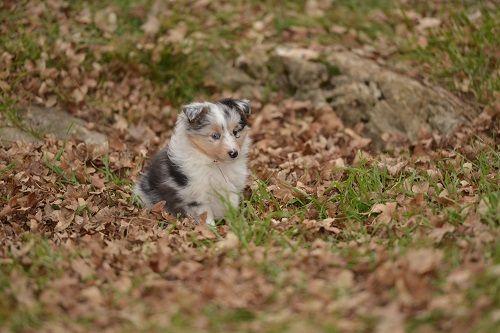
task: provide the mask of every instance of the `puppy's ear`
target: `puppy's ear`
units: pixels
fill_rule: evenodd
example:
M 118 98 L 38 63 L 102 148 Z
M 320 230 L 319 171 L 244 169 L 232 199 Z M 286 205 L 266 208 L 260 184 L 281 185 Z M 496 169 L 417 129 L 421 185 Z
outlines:
M 251 113 L 250 101 L 246 99 L 241 99 L 243 100 L 234 100 L 235 104 L 237 105 L 238 109 L 244 113 L 247 118 Z
M 185 115 L 187 119 L 189 124 L 194 126 L 197 127 L 203 123 L 203 120 L 208 113 L 209 112 L 209 108 L 206 104 L 200 103 L 190 103 L 192 104 L 185 105 L 182 107 L 182 111 Z

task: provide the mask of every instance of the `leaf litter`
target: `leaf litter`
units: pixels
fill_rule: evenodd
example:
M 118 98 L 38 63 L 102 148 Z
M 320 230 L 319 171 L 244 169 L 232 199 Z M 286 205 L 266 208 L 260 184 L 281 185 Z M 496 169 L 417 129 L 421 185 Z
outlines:
M 333 110 L 278 94 L 254 102 L 250 167 L 253 173 L 237 218 L 231 217 L 213 229 L 188 219 L 178 219 L 164 212 L 162 201 L 150 209 L 141 208 L 131 193 L 132 185 L 148 157 L 168 139 L 175 122 L 176 108 L 164 98 L 162 85 L 147 77 L 144 66 L 124 63 L 127 59 L 104 61 L 121 44 L 84 42 L 88 28 L 99 38 L 115 41 L 123 20 L 118 7 L 80 8 L 74 24 L 63 2 L 53 1 L 44 4 L 31 3 L 23 10 L 40 13 L 60 24 L 60 34 L 53 45 L 44 37 L 37 40 L 42 52 L 39 58 L 19 60 L 11 50 L 1 54 L 0 88 L 20 104 L 31 103 L 62 106 L 110 139 L 109 151 L 103 152 L 72 137 L 60 141 L 48 135 L 39 143 L 0 148 L 0 296 L 0 328 L 7 331 L 82 331 L 89 327 L 113 331 L 159 330 L 171 327 L 213 331 L 223 328 L 260 332 L 277 328 L 321 330 L 332 326 L 349 333 L 365 330 L 404 332 L 407 327 L 434 318 L 432 329 L 466 331 L 481 320 L 477 313 L 494 313 L 495 297 L 480 287 L 493 276 L 494 258 L 488 254 L 491 247 L 498 247 L 498 151 L 489 147 L 498 147 L 498 111 L 488 107 L 475 121 L 459 130 L 448 142 L 437 137 L 424 138 L 418 145 L 401 147 L 400 153 L 375 154 L 361 128 L 346 128 Z M 160 1 L 149 11 L 140 4 L 131 11 L 132 18 L 143 17 L 138 29 L 144 32 L 134 51 L 153 48 L 151 40 L 173 44 L 192 38 L 189 25 L 178 24 L 165 35 Z M 419 15 L 414 22 L 421 37 L 444 24 L 442 19 Z M 310 33 L 306 26 L 284 29 L 282 37 L 293 43 Z M 320 18 L 325 9 L 319 1 L 307 1 L 307 11 Z M 260 24 L 250 24 L 248 36 L 256 36 L 273 18 L 263 18 Z M 20 22 L 34 28 L 40 24 L 39 17 L 22 18 Z M 305 58 L 318 57 L 317 51 L 294 47 Z M 489 166 L 477 158 L 480 153 L 491 158 Z M 198 1 L 193 8 L 209 8 L 209 2 Z M 340 34 L 351 34 L 338 25 L 332 28 Z M 224 93 L 216 90 L 210 97 L 215 99 Z M 11 318 L 21 318 L 17 327 Z

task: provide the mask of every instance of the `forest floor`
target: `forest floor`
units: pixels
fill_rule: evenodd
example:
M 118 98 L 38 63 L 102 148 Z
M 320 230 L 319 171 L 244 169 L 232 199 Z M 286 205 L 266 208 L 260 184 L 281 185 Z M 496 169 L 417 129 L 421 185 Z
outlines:
M 499 59 L 500 11 L 494 1 L 341 0 L 337 1 L 70 1 L 51 0 L 45 1 L 2 1 L 0 5 L 0 126 L 9 126 L 29 133 L 33 143 L 0 146 L 0 331 L 5 332 L 194 332 L 493 332 L 500 324 L 500 244 Z M 242 96 L 239 90 L 219 87 L 210 69 L 215 59 L 234 64 L 281 45 L 311 50 L 338 45 L 374 60 L 409 77 L 446 88 L 478 112 L 446 140 L 432 132 L 415 141 L 378 152 L 364 135 L 362 126 L 347 127 L 338 117 L 327 118 L 310 103 L 298 100 L 272 82 L 250 96 Z M 169 138 L 181 103 L 230 96 L 249 97 L 253 105 L 251 124 L 254 141 L 250 158 L 251 178 L 242 203 L 213 229 L 169 216 L 158 207 L 144 210 L 131 196 L 132 185 L 148 160 Z M 22 111 L 33 105 L 43 106 L 47 112 L 57 108 L 82 120 L 86 129 L 106 135 L 109 149 L 103 150 L 69 135 L 61 139 L 26 124 Z

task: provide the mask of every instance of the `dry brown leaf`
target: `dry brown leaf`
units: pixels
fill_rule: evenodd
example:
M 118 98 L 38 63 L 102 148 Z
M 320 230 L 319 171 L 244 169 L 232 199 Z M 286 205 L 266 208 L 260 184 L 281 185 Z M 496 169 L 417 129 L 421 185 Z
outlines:
M 91 286 L 81 291 L 81 295 L 82 295 L 84 299 L 91 303 L 96 304 L 100 304 L 103 302 L 103 298 L 101 293 L 98 287 L 94 286 Z
M 9 215 L 12 211 L 13 210 L 11 206 L 7 204 L 7 205 L 4 206 L 0 212 L 0 217 L 4 217 Z
M 181 42 L 185 38 L 188 31 L 188 27 L 186 23 L 185 22 L 181 22 L 174 27 L 174 28 L 169 30 L 167 40 L 172 43 L 176 43 Z
M 333 224 L 335 220 L 334 218 L 328 218 L 321 221 L 318 221 L 319 226 L 323 229 L 334 234 L 338 234 L 342 231 L 339 228 L 334 226 Z
M 165 199 L 154 204 L 151 208 L 151 212 L 156 213 L 161 213 L 165 210 L 164 208 L 166 204 L 166 203 Z
M 412 192 L 415 193 L 420 193 L 425 194 L 428 192 L 429 188 L 429 184 L 426 180 L 425 182 L 418 183 L 413 185 L 412 188 Z
M 380 318 L 375 329 L 375 333 L 385 333 L 389 332 L 394 333 L 405 333 L 405 325 L 404 316 L 400 309 L 398 303 L 393 303 L 381 308 L 377 309 L 375 312 Z
M 239 238 L 232 232 L 228 232 L 223 240 L 219 241 L 216 246 L 218 250 L 225 251 L 235 249 L 239 246 Z
M 380 204 L 382 203 L 373 205 L 371 209 L 370 208 L 370 213 L 381 213 L 377 216 L 376 221 L 381 223 L 386 224 L 390 222 L 394 215 L 396 210 L 397 204 L 396 202 L 386 202 L 388 203 Z
M 420 249 L 413 249 L 408 252 L 405 256 L 408 265 L 408 269 L 412 272 L 418 274 L 423 274 L 428 273 L 432 271 L 437 268 L 443 259 L 443 255 L 442 251 L 435 249 L 425 248 Z
M 402 161 L 392 165 L 387 165 L 387 169 L 390 175 L 394 177 L 395 176 L 399 174 L 402 170 L 408 163 L 406 161 Z
M 450 198 L 449 197 L 449 193 L 447 189 L 444 189 L 444 190 L 440 192 L 437 199 L 439 203 L 447 205 L 451 205 L 455 202 Z
M 104 180 L 97 174 L 95 174 L 91 176 L 91 181 L 92 185 L 99 189 L 103 189 L 105 186 Z
M 206 223 L 202 222 L 199 223 L 199 224 L 195 226 L 195 232 L 199 235 L 199 239 L 216 239 L 217 236 L 214 234 L 212 230 L 208 227 Z
M 62 208 L 59 210 L 54 211 L 54 216 L 57 221 L 57 223 L 54 230 L 59 232 L 64 230 L 69 227 L 69 225 L 73 222 L 75 213 L 65 208 Z
M 442 227 L 433 229 L 430 233 L 429 236 L 430 237 L 436 242 L 440 242 L 447 233 L 450 233 L 454 231 L 455 229 L 455 227 L 453 225 L 449 224 L 444 224 Z
M 94 274 L 94 270 L 86 263 L 84 259 L 80 258 L 79 258 L 72 261 L 71 266 L 75 272 L 76 272 L 81 280 L 84 280 L 88 278 Z
M 419 23 L 417 27 L 416 28 L 417 30 L 422 31 L 433 28 L 435 28 L 441 25 L 441 19 L 433 17 L 424 17 L 419 20 Z
M 141 26 L 141 28 L 145 33 L 149 35 L 153 35 L 157 34 L 160 28 L 160 23 L 159 19 L 155 16 L 153 15 L 149 15 L 146 22 Z
M 198 221 L 199 223 L 203 225 L 205 225 L 207 220 L 208 214 L 207 210 L 206 212 L 205 210 L 200 216 L 199 214 Z
M 109 7 L 104 9 L 97 12 L 96 13 L 94 17 L 94 22 L 97 27 L 101 30 L 108 33 L 113 33 L 117 28 L 117 16 L 116 14 L 111 7 Z

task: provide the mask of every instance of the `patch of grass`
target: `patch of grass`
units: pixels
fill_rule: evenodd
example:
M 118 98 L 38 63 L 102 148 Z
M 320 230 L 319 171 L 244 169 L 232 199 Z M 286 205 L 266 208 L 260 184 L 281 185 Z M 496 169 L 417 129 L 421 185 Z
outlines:
M 245 247 L 252 243 L 260 245 L 272 239 L 273 230 L 269 228 L 270 222 L 270 218 L 268 217 L 261 218 L 257 213 L 249 202 L 246 201 L 241 204 L 241 208 L 237 209 L 233 207 L 227 207 L 229 208 L 225 218 L 226 222 L 231 230 L 239 239 L 242 245 Z
M 361 31 L 372 39 L 376 39 L 378 35 L 390 36 L 394 35 L 394 27 L 390 19 L 386 20 L 374 18 L 373 14 L 379 12 L 389 17 L 391 16 L 390 10 L 400 5 L 391 0 L 341 0 L 334 3 L 324 16 L 321 21 L 324 27 L 329 28 L 332 21 L 336 24 Z
M 8 82 L 12 87 L 16 86 L 24 79 L 34 75 L 39 75 L 35 72 L 29 73 L 24 67 L 28 60 L 33 64 L 42 57 L 42 54 L 52 47 L 59 34 L 59 25 L 44 13 L 44 18 L 40 20 L 40 24 L 39 29 L 35 30 L 26 29 L 22 22 L 25 15 L 23 12 L 23 6 L 18 6 L 14 11 L 0 11 L 0 21 L 8 27 L 11 33 L 7 34 L 0 34 L 0 48 L 2 52 L 6 52 L 12 56 L 12 66 L 9 70 L 10 74 Z M 40 46 L 41 38 L 45 41 L 47 48 Z M 54 64 L 48 63 L 48 67 Z
M 391 179 L 390 178 L 387 170 L 376 167 L 368 167 L 362 164 L 356 167 L 349 167 L 344 170 L 345 178 L 340 181 L 334 181 L 330 187 L 336 192 L 330 197 L 330 201 L 339 203 L 339 209 L 348 221 L 364 221 L 371 207 L 376 203 L 382 203 L 387 199 L 387 195 L 383 196 L 389 189 Z
M 467 290 L 466 297 L 466 301 L 470 307 L 475 307 L 480 300 L 489 303 L 488 310 L 481 314 L 481 320 L 479 320 L 471 331 L 474 332 L 490 332 L 489 328 L 498 327 L 498 317 L 496 320 L 493 318 L 494 310 L 500 308 L 500 279 L 498 279 L 500 263 L 500 243 L 497 239 L 491 249 L 491 253 L 493 254 L 493 261 L 494 265 L 487 267 L 485 272 L 476 280 L 474 285 Z
M 103 165 L 103 169 L 101 170 L 104 174 L 106 180 L 109 181 L 113 182 L 114 184 L 118 186 L 129 185 L 131 184 L 131 180 L 127 177 L 122 177 L 112 170 L 110 166 L 109 156 L 107 155 L 103 157 L 102 161 Z
M 66 144 L 70 133 L 73 127 L 73 124 L 71 124 L 66 131 L 66 136 L 61 147 L 59 149 L 52 160 L 45 158 L 45 163 L 46 167 L 50 169 L 61 181 L 61 185 L 68 184 L 75 185 L 79 183 L 78 179 L 74 171 L 71 169 L 69 173 L 63 169 L 60 165 L 61 163 L 61 159 L 64 153 Z
M 109 8 L 111 12 L 116 13 L 116 29 L 113 33 L 113 38 L 131 34 L 142 35 L 141 25 L 144 23 L 141 19 L 132 13 L 134 9 L 143 7 L 147 9 L 151 4 L 151 0 L 117 0 L 113 1 L 98 2 L 94 1 L 87 2 L 72 1 L 68 4 L 71 11 L 76 15 L 86 7 L 90 9 L 93 16 L 98 12 Z M 93 24 L 89 25 L 89 27 L 97 32 L 98 28 Z
M 173 105 L 177 106 L 187 101 L 192 100 L 195 96 L 199 96 L 204 91 L 204 75 L 208 65 L 207 60 L 210 56 L 202 51 L 194 52 L 188 55 L 170 48 L 165 48 L 161 53 L 160 58 L 158 62 L 150 62 L 146 64 L 149 68 L 152 79 L 162 82 L 166 85 L 165 92 L 165 96 Z
M 58 176 L 58 177 L 61 181 L 62 184 L 68 184 L 75 185 L 79 183 L 77 178 L 74 172 L 72 172 L 68 175 L 61 167 L 54 163 L 50 161 L 46 161 L 45 164 L 54 174 Z
M 29 263 L 27 264 L 22 263 L 16 259 L 14 260 L 15 266 L 20 268 L 23 273 L 30 278 L 35 278 L 38 286 L 42 288 L 51 280 L 62 272 L 59 268 L 59 264 L 63 258 L 62 254 L 50 246 L 50 244 L 45 240 L 36 236 L 26 235 L 25 238 L 25 245 L 32 245 L 29 252 Z
M 9 36 L 5 35 L 0 37 L 0 47 L 5 51 L 16 56 L 13 60 L 14 65 L 19 66 L 23 65 L 27 59 L 28 60 L 35 61 L 40 58 L 42 51 L 33 35 L 29 34 L 22 30 L 17 32 L 17 36 Z M 10 17 L 9 20 L 13 20 Z
M 311 17 L 303 16 L 276 16 L 274 21 L 276 32 L 279 34 L 291 28 L 296 27 L 315 27 L 317 24 L 315 19 Z
M 477 168 L 477 172 L 473 173 L 473 176 L 477 182 L 481 196 L 480 211 L 482 220 L 493 226 L 500 227 L 500 152 L 491 149 L 491 150 L 481 153 L 474 162 L 474 166 Z
M 495 91 L 500 91 L 500 78 L 498 70 L 498 60 L 496 54 L 498 47 L 498 36 L 500 32 L 498 25 L 500 18 L 500 12 L 483 8 L 480 12 L 482 17 L 476 22 L 471 22 L 464 10 L 455 11 L 449 23 L 443 28 L 432 33 L 428 39 L 428 46 L 424 48 L 418 48 L 411 54 L 418 60 L 429 64 L 432 70 L 431 74 L 439 81 L 444 83 L 449 87 L 455 90 L 468 90 L 481 103 L 487 103 L 493 101 Z M 465 88 L 459 88 L 464 83 Z
M 22 257 L 16 257 L 11 255 L 9 263 L 2 263 L 0 267 L 0 327 L 9 327 L 15 332 L 19 332 L 39 327 L 44 319 L 43 309 L 41 305 L 37 303 L 30 306 L 20 303 L 12 291 L 11 287 L 14 282 L 11 278 L 13 273 L 20 274 L 27 278 L 30 284 L 36 284 L 37 288 L 41 290 L 50 281 L 62 273 L 60 265 L 63 259 L 62 254 L 51 247 L 47 241 L 37 236 L 25 235 L 22 247 L 27 253 Z
M 302 241 L 298 228 L 291 228 L 278 232 L 270 226 L 274 220 L 280 220 L 283 218 L 290 218 L 293 216 L 303 216 L 308 206 L 304 205 L 293 207 L 280 204 L 278 199 L 271 193 L 264 181 L 257 180 L 258 187 L 252 193 L 248 199 L 243 201 L 238 209 L 228 206 L 228 211 L 226 215 L 225 220 L 229 227 L 238 237 L 243 247 L 247 247 L 251 243 L 260 246 L 270 246 L 275 243 L 285 248 L 295 248 L 294 243 Z M 269 206 L 274 207 L 274 210 L 269 211 Z
M 257 317 L 254 312 L 244 308 L 236 309 L 232 310 L 226 309 L 221 309 L 220 307 L 213 305 L 208 305 L 203 311 L 210 320 L 210 324 L 213 329 L 217 330 L 222 329 L 228 325 L 251 321 Z
M 206 92 L 204 83 L 206 78 L 206 72 L 209 66 L 211 57 L 210 52 L 202 48 L 194 50 L 190 54 L 186 54 L 179 50 L 171 46 L 165 46 L 159 55 L 158 59 L 153 60 L 152 52 L 145 50 L 138 50 L 135 46 L 133 40 L 118 40 L 116 45 L 117 47 L 111 52 L 104 53 L 104 61 L 117 63 L 118 67 L 125 65 L 136 66 L 140 63 L 145 70 L 145 75 L 149 76 L 152 80 L 158 82 L 164 86 L 163 93 L 165 98 L 174 106 L 178 106 L 192 100 L 197 96 L 201 96 Z
M 5 167 L 0 169 L 0 179 L 1 179 L 12 170 L 15 168 L 16 164 L 15 162 L 11 162 Z
M 435 324 L 444 318 L 443 312 L 439 311 L 433 311 L 430 313 L 425 313 L 427 314 L 417 316 L 413 318 L 410 318 L 406 326 L 407 330 L 411 333 L 413 332 L 417 332 L 424 327 L 428 329 L 435 329 Z

